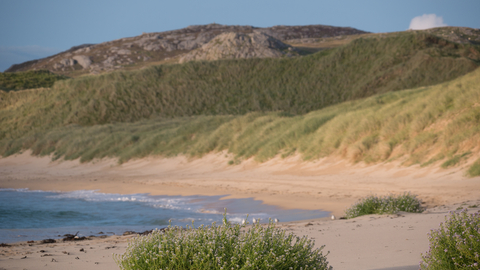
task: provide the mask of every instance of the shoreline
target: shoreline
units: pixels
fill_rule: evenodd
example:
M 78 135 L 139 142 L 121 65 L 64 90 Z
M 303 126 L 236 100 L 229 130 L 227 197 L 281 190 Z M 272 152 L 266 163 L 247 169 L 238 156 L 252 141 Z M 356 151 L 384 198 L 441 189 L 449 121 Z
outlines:
M 122 194 L 147 193 L 154 195 L 188 196 L 193 195 L 230 195 L 224 198 L 252 198 L 287 209 L 312 209 L 328 211 L 338 217 L 342 216 L 345 210 L 359 199 L 369 195 L 384 195 L 408 192 L 418 195 L 427 211 L 418 214 L 400 213 L 393 215 L 370 215 L 347 220 L 311 219 L 293 222 L 281 222 L 279 226 L 300 236 L 307 235 L 316 240 L 316 248 L 325 245 L 325 251 L 329 251 L 328 260 L 335 269 L 417 269 L 423 253 L 427 251 L 429 244 L 427 234 L 432 229 L 437 229 L 449 211 L 454 211 L 461 207 L 466 208 L 471 212 L 480 211 L 480 177 L 468 178 L 462 176 L 467 164 L 447 170 L 434 166 L 423 168 L 418 166 L 402 167 L 397 163 L 384 163 L 375 165 L 351 164 L 339 159 L 328 158 L 313 162 L 303 162 L 299 156 L 283 159 L 277 158 L 261 164 L 249 159 L 238 165 L 227 165 L 229 158 L 227 153 L 210 154 L 200 159 L 189 159 L 184 157 L 164 158 L 148 158 L 132 161 L 119 165 L 113 160 L 99 160 L 89 163 L 82 164 L 77 161 L 51 161 L 49 157 L 31 157 L 29 151 L 18 155 L 0 159 L 0 188 L 23 188 L 66 191 L 81 190 L 97 190 L 101 192 Z M 30 269 L 42 266 L 47 269 L 87 269 L 101 266 L 101 269 L 118 269 L 110 253 L 122 254 L 132 236 L 112 236 L 87 241 L 45 244 L 14 243 L 11 247 L 0 247 L 0 269 Z
M 392 215 L 369 215 L 346 220 L 330 220 L 326 218 L 291 222 L 281 222 L 276 226 L 299 236 L 306 235 L 315 240 L 315 248 L 325 245 L 324 252 L 331 252 L 326 256 L 329 263 L 334 269 L 409 270 L 417 269 L 423 253 L 428 252 L 429 246 L 427 234 L 430 230 L 438 228 L 439 223 L 443 221 L 450 211 L 458 211 L 460 207 L 465 208 L 471 213 L 480 212 L 480 199 L 461 204 L 447 205 L 430 208 L 422 213 L 406 213 L 402 212 Z M 38 269 L 41 265 L 46 269 L 88 269 L 96 267 L 107 270 L 119 269 L 113 259 L 112 254 L 122 254 L 126 251 L 128 244 L 138 234 L 93 237 L 80 241 L 58 241 L 54 243 L 42 243 L 38 241 L 12 243 L 7 246 L 0 246 L 0 266 L 5 267 L 0 269 Z
M 2 211 L 6 210 L 14 219 L 7 219 L 0 230 L 0 243 L 10 243 L 31 240 L 37 241 L 49 238 L 56 239 L 61 238 L 65 234 L 77 234 L 81 237 L 98 236 L 106 232 L 111 235 L 121 235 L 127 231 L 143 231 L 167 227 L 169 223 L 173 226 L 184 226 L 194 224 L 198 226 L 203 224 L 208 225 L 213 222 L 221 223 L 225 209 L 227 210 L 227 217 L 231 222 L 238 223 L 248 215 L 248 219 L 251 223 L 253 218 L 261 219 L 264 224 L 270 219 L 278 219 L 285 222 L 290 222 L 329 217 L 329 213 L 325 211 L 296 209 L 290 210 L 281 209 L 276 206 L 267 205 L 252 199 L 221 199 L 222 196 L 151 196 L 144 194 L 134 194 L 130 195 L 98 193 L 92 190 L 84 190 L 69 192 L 59 192 L 19 189 L 0 189 L 0 203 L 5 207 Z M 37 215 L 48 209 L 42 205 L 49 205 L 56 208 L 44 214 Z M 20 209 L 14 213 L 12 209 Z M 14 218 L 17 213 L 19 218 Z M 26 224 L 28 228 L 21 226 Z M 32 222 L 37 224 L 28 224 Z
M 383 163 L 375 165 L 360 164 L 352 164 L 340 159 L 328 158 L 312 162 L 303 162 L 299 156 L 289 157 L 284 159 L 276 158 L 260 164 L 251 159 L 243 162 L 239 165 L 228 165 L 229 156 L 224 152 L 206 155 L 202 158 L 190 159 L 185 157 L 161 158 L 151 157 L 127 162 L 119 166 L 114 159 L 95 160 L 89 163 L 81 163 L 77 160 L 71 161 L 58 160 L 52 162 L 50 157 L 35 157 L 26 152 L 5 158 L 0 158 L 0 188 L 28 188 L 32 190 L 57 191 L 94 190 L 104 193 L 130 194 L 143 193 L 151 195 L 182 196 L 212 196 L 227 195 L 222 199 L 239 198 L 251 198 L 286 209 L 324 210 L 336 216 L 342 216 L 345 210 L 358 200 L 369 195 L 380 195 L 399 194 L 410 192 L 417 195 L 424 203 L 424 207 L 430 208 L 444 204 L 453 204 L 476 199 L 480 197 L 475 191 L 480 190 L 479 177 L 468 178 L 463 175 L 466 165 L 450 169 L 442 169 L 437 166 L 421 168 L 417 166 L 403 167 L 396 163 Z

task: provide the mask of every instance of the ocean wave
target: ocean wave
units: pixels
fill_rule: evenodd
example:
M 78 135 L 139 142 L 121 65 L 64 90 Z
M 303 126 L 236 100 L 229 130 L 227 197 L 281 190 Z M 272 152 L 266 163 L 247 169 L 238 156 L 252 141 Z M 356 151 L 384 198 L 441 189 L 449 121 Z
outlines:
M 176 197 L 154 196 L 147 194 L 129 194 L 129 195 L 110 193 L 102 193 L 95 190 L 76 190 L 78 191 L 64 192 L 49 196 L 50 198 L 57 199 L 77 199 L 92 202 L 127 202 L 140 203 L 150 207 L 156 208 L 171 209 L 175 210 L 175 209 L 187 211 L 196 211 L 192 205 L 188 204 L 189 198 L 187 197 Z
M 16 189 L 12 188 L 0 188 L 0 192 L 5 191 L 25 192 L 29 192 L 42 193 L 42 192 L 49 193 L 57 193 L 60 191 L 51 191 L 35 190 L 31 190 L 27 188 L 20 188 Z

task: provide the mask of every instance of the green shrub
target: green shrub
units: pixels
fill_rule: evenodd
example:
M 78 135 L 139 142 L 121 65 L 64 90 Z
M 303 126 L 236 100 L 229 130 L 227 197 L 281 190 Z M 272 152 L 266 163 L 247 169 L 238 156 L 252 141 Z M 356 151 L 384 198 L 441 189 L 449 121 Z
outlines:
M 425 255 L 421 254 L 423 260 L 420 264 L 420 269 L 426 270 L 461 269 L 480 269 L 480 213 L 468 214 L 466 209 L 459 213 L 451 212 L 450 215 L 445 217 L 445 223 L 441 223 L 439 229 L 431 231 L 429 235 L 430 249 Z
M 421 212 L 421 202 L 416 196 L 409 193 L 404 193 L 404 194 L 397 196 L 392 195 L 381 197 L 371 195 L 362 199 L 358 202 L 345 211 L 346 218 L 353 218 L 364 215 L 375 214 L 391 214 L 395 213 L 399 211 L 410 212 L 416 213 Z
M 224 215 L 223 226 L 218 226 L 214 223 L 210 226 L 201 226 L 197 228 L 187 226 L 186 230 L 178 226 L 173 227 L 169 226 L 165 231 L 156 230 L 149 235 L 135 238 L 129 245 L 123 255 L 114 254 L 114 259 L 121 269 L 173 269 L 177 270 L 188 269 L 322 269 L 329 269 L 326 255 L 322 255 L 323 246 L 318 249 L 313 250 L 314 242 L 304 237 L 300 238 L 292 234 L 286 235 L 286 231 L 276 228 L 272 222 L 265 226 L 258 223 L 247 229 L 246 225 L 230 224 Z

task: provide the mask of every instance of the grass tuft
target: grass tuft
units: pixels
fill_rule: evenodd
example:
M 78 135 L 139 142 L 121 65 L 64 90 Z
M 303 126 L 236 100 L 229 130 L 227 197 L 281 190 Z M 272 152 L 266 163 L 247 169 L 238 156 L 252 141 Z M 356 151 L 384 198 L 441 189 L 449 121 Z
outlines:
M 445 169 L 446 168 L 457 165 L 462 159 L 466 159 L 471 153 L 470 151 L 467 152 L 460 155 L 454 155 L 454 156 L 443 163 L 442 163 L 441 167 Z
M 330 269 L 326 257 L 322 252 L 323 246 L 318 249 L 314 249 L 314 242 L 305 236 L 301 238 L 278 228 L 271 221 L 265 226 L 257 223 L 250 227 L 246 225 L 232 224 L 228 222 L 225 213 L 222 227 L 214 223 L 210 226 L 201 226 L 195 229 L 193 225 L 185 228 L 169 226 L 165 231 L 156 230 L 149 235 L 135 238 L 128 246 L 126 252 L 122 255 L 114 255 L 114 259 L 119 267 L 124 270 L 137 269 L 169 269 L 182 270 L 193 269 L 198 270 L 225 269 Z
M 397 196 L 392 195 L 381 197 L 371 195 L 362 199 L 358 202 L 346 210 L 345 213 L 347 219 L 353 218 L 364 215 L 377 214 L 393 214 L 400 211 L 416 213 L 421 212 L 421 202 L 416 196 L 409 193 L 407 193 Z
M 467 172 L 467 175 L 471 177 L 480 176 L 480 159 L 479 159 L 473 163 L 469 168 Z

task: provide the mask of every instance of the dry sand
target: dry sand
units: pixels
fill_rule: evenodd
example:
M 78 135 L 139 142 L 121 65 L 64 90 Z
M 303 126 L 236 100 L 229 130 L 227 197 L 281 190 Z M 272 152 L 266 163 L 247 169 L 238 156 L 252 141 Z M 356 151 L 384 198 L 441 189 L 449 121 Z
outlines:
M 363 164 L 350 164 L 340 159 L 329 158 L 313 162 L 302 162 L 298 156 L 282 159 L 273 159 L 261 165 L 250 159 L 239 165 L 228 165 L 229 156 L 225 153 L 211 154 L 200 159 L 174 158 L 149 158 L 131 161 L 118 166 L 113 160 L 103 160 L 81 165 L 78 161 L 51 161 L 49 157 L 33 157 L 28 152 L 0 160 L 0 188 L 25 188 L 44 190 L 70 191 L 83 189 L 114 193 L 149 193 L 153 195 L 222 195 L 229 194 L 230 198 L 252 197 L 283 208 L 318 209 L 330 211 L 338 217 L 342 215 L 344 210 L 361 197 L 373 194 L 381 195 L 396 194 L 411 191 L 424 201 L 428 210 L 421 214 L 402 214 L 390 216 L 366 216 L 350 220 L 328 220 L 324 219 L 287 223 L 281 225 L 299 235 L 307 235 L 315 239 L 318 246 L 326 245 L 325 250 L 331 251 L 327 258 L 334 269 L 417 269 L 422 253 L 428 249 L 427 233 L 438 226 L 449 210 L 476 205 L 480 205 L 480 177 L 468 178 L 463 176 L 467 164 L 453 169 L 446 170 L 433 166 L 424 169 L 417 166 L 403 167 L 396 163 L 387 163 L 371 166 Z M 90 240 L 50 244 L 29 243 L 17 243 L 9 247 L 0 247 L 0 269 L 118 269 L 111 257 L 112 253 L 124 253 L 129 237 L 112 236 L 104 239 L 97 238 Z M 478 211 L 478 208 L 469 208 L 469 212 Z

